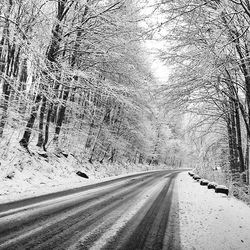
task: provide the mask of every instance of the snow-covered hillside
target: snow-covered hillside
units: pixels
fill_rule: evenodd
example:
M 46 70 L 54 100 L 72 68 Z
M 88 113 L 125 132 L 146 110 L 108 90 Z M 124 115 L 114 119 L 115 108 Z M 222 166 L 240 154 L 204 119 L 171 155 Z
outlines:
M 122 163 L 118 163 L 110 164 L 105 162 L 102 164 L 98 162 L 89 163 L 87 159 L 83 159 L 79 160 L 75 155 L 69 152 L 52 153 L 46 152 L 47 157 L 44 157 L 45 152 L 39 151 L 37 147 L 33 146 L 30 151 L 32 155 L 29 154 L 24 148 L 19 145 L 17 141 L 13 140 L 8 148 L 8 153 L 1 149 L 0 182 L 0 203 L 39 195 L 43 194 L 76 187 L 91 184 L 102 180 L 106 180 L 118 175 L 156 169 L 156 167 L 142 164 Z M 82 178 L 75 174 L 78 170 L 88 175 L 89 179 Z M 159 168 L 163 166 L 158 166 Z

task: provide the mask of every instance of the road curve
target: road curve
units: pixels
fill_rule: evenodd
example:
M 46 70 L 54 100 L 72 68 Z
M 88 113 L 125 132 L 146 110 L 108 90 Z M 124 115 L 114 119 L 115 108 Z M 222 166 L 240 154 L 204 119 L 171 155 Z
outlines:
M 173 246 L 172 237 L 168 236 L 170 212 L 175 177 L 180 172 L 176 171 L 164 170 L 128 176 L 105 182 L 91 185 L 79 188 L 5 204 L 0 204 L 0 249 L 21 249 L 44 249 L 48 250 L 53 249 L 68 249 L 72 250 L 79 249 L 105 249 L 109 250 L 116 249 L 132 250 L 141 249 L 170 249 L 169 246 Z

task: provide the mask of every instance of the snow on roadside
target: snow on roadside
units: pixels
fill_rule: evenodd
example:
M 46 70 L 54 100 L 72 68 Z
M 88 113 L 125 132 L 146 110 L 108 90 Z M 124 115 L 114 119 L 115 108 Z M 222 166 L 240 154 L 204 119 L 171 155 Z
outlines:
M 31 148 L 34 155 L 30 156 L 25 149 L 14 143 L 9 151 L 7 157 L 0 157 L 0 204 L 17 200 L 41 195 L 87 185 L 108 180 L 129 174 L 152 170 L 155 166 L 124 164 L 108 164 L 106 163 L 102 164 L 98 163 L 90 164 L 87 160 L 79 162 L 73 154 L 68 153 L 67 158 L 62 154 L 45 153 L 49 156 L 45 158 L 41 156 L 35 147 Z M 86 173 L 89 177 L 89 179 L 85 179 L 76 175 L 77 170 Z
M 32 132 L 29 148 L 31 155 L 19 144 L 23 131 L 18 128 L 13 128 L 8 125 L 5 129 L 4 135 L 0 142 L 0 204 L 36 196 L 84 186 L 134 173 L 156 170 L 167 166 L 150 166 L 145 164 L 117 163 L 112 164 L 105 162 L 101 163 L 94 161 L 92 165 L 88 161 L 88 156 L 85 152 L 66 146 L 61 145 L 60 151 L 51 144 L 48 149 L 48 152 L 44 152 L 41 148 L 36 146 L 37 139 L 35 131 Z M 88 175 L 90 179 L 85 179 L 75 174 L 78 170 Z
M 216 194 L 213 190 L 209 189 L 205 186 L 200 186 L 198 182 L 193 180 L 185 171 L 184 173 L 179 174 L 176 183 L 176 188 L 178 189 L 179 223 L 181 244 L 183 249 L 225 250 L 233 249 L 242 250 L 250 249 L 250 207 L 238 200 L 232 197 L 228 197 L 223 194 Z

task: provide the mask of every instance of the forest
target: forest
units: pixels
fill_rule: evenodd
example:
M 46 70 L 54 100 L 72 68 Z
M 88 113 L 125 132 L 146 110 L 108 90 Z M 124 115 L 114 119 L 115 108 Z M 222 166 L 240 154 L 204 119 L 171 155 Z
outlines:
M 52 154 L 70 153 L 80 160 L 85 159 L 91 164 L 115 164 L 121 162 L 128 162 L 132 164 L 145 164 L 158 168 L 164 166 L 194 168 L 208 178 L 215 180 L 219 178 L 233 187 L 236 195 L 248 200 L 249 179 L 250 101 L 250 30 L 250 0 L 134 0 L 2 0 L 0 4 L 0 76 L 1 80 L 0 105 L 0 149 L 1 168 L 12 163 L 13 155 L 19 151 L 34 159 L 36 151 L 45 159 Z M 154 71 L 155 67 L 169 72 L 169 76 L 164 79 L 159 79 Z M 162 62 L 158 66 L 152 67 L 154 60 Z

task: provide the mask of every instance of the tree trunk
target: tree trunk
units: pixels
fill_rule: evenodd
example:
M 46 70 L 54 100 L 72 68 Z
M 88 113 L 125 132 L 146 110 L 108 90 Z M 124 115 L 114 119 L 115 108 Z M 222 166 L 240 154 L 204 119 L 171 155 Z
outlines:
M 0 107 L 2 112 L 1 116 L 0 127 L 0 137 L 2 137 L 4 129 L 7 119 L 7 115 L 8 105 L 10 94 L 10 85 L 8 83 L 4 83 L 3 86 L 3 93 Z
M 105 152 L 101 160 L 100 161 L 101 165 L 102 164 L 105 158 L 106 157 L 111 145 L 112 144 L 109 144 L 106 150 L 105 151 Z
M 47 113 L 46 122 L 45 129 L 45 133 L 44 137 L 43 146 L 44 151 L 46 151 L 46 146 L 48 142 L 49 136 L 49 129 L 51 116 L 53 107 L 53 105 L 54 104 L 50 103 Z
M 143 157 L 142 153 L 140 153 L 139 158 L 139 164 L 143 164 Z
M 32 108 L 31 112 L 30 117 L 27 123 L 24 134 L 21 140 L 19 141 L 20 145 L 26 148 L 28 148 L 28 146 L 32 130 L 37 114 L 37 112 L 39 107 L 38 103 L 41 101 L 41 97 L 39 94 L 36 96 L 35 103 Z
M 229 157 L 230 169 L 232 173 L 234 173 L 236 168 L 235 165 L 235 160 L 234 151 L 233 142 L 232 138 L 233 138 L 231 125 L 231 121 L 229 117 L 228 118 L 227 123 L 228 135 L 228 139 L 229 153 Z
M 244 158 L 243 154 L 242 143 L 241 129 L 241 125 L 239 113 L 239 107 L 238 103 L 239 102 L 235 103 L 235 113 L 236 123 L 237 139 L 237 146 L 239 158 L 239 168 L 240 172 L 244 172 L 245 170 Z
M 39 132 L 37 145 L 38 147 L 42 147 L 42 146 L 44 142 L 43 132 L 44 116 L 45 112 L 46 104 L 47 99 L 45 95 L 44 95 L 42 99 L 42 102 L 40 110 L 39 123 Z
M 104 122 L 102 122 L 99 127 L 98 132 L 93 145 L 90 155 L 89 162 L 92 163 L 94 154 L 96 148 L 97 142 L 101 132 L 102 127 L 102 123 Z
M 108 161 L 110 161 L 112 164 L 114 162 L 115 158 L 116 149 L 114 148 L 112 148 L 111 153 L 111 155 Z
M 250 182 L 250 178 L 249 163 L 249 139 L 247 139 L 246 147 L 245 160 L 246 167 L 247 173 L 246 177 L 248 186 Z
M 94 124 L 94 120 L 92 120 L 91 124 L 90 122 L 89 130 L 87 138 L 85 145 L 85 149 L 92 147 L 91 146 L 91 137 L 93 132 Z
M 58 56 L 58 52 L 60 49 L 60 45 L 62 38 L 63 31 L 62 28 L 61 23 L 62 21 L 65 17 L 73 3 L 73 1 L 68 7 L 66 6 L 67 0 L 60 0 L 62 1 L 58 1 L 57 12 L 57 21 L 55 25 L 52 30 L 52 35 L 50 44 L 47 49 L 46 56 L 49 62 L 48 68 L 52 68 L 50 69 L 56 73 L 57 73 L 58 69 L 55 70 L 55 64 L 57 60 L 56 60 Z M 51 117 L 53 110 L 53 103 L 50 103 L 48 110 L 47 115 L 45 130 L 45 136 L 43 144 L 43 148 L 46 152 L 46 146 L 48 142 L 49 134 L 49 128 Z M 54 93 L 54 98 L 58 97 L 57 96 L 57 92 L 60 86 L 59 79 L 55 82 Z
M 231 100 L 230 105 L 230 112 L 231 132 L 232 142 L 233 152 L 234 158 L 233 156 L 234 166 L 234 172 L 239 172 L 239 158 L 237 144 L 237 137 L 236 128 L 235 111 L 235 106 L 233 102 Z
M 12 62 L 14 59 L 15 46 L 14 48 L 9 49 L 7 53 L 7 61 L 5 67 L 5 75 L 6 79 L 4 79 L 2 94 L 1 105 L 0 105 L 2 114 L 1 112 L 0 131 L 0 137 L 2 137 L 4 128 L 7 120 L 7 114 L 9 103 L 10 94 L 11 92 L 11 88 L 10 81 L 12 81 L 12 79 L 11 79 L 13 67 L 11 67 Z
M 5 77 L 7 76 L 11 76 L 12 72 L 11 71 L 11 65 L 13 65 L 15 49 L 15 43 L 11 46 L 9 38 L 10 36 L 10 21 L 9 21 L 11 10 L 13 5 L 13 1 L 9 0 L 8 3 L 8 9 L 6 13 L 5 14 L 6 17 L 4 26 L 2 34 L 2 38 L 0 44 L 0 64 L 1 62 L 0 69 L 0 73 L 4 75 Z M 10 84 L 9 83 L 10 79 L 4 79 L 3 85 L 3 89 L 2 94 L 0 108 L 1 106 L 1 110 L 0 133 L 0 137 L 2 137 L 3 133 L 3 132 L 7 118 L 7 113 L 11 88 Z
M 58 143 L 59 136 L 61 129 L 62 124 L 65 116 L 66 106 L 66 102 L 68 98 L 69 94 L 69 88 L 66 88 L 64 92 L 63 93 L 63 104 L 60 106 L 58 115 L 56 123 L 55 134 L 53 139 L 56 144 Z

